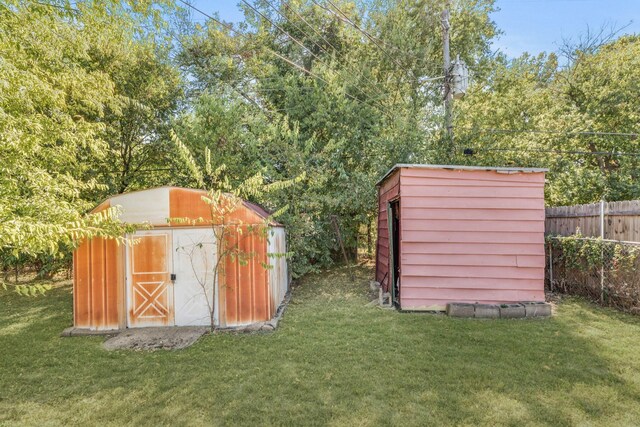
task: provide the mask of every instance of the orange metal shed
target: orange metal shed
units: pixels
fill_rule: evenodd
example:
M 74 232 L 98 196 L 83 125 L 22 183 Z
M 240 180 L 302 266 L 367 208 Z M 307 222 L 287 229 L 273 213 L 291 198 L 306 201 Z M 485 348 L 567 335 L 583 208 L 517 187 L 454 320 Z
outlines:
M 212 304 L 215 308 L 216 326 L 230 327 L 270 320 L 283 300 L 288 288 L 288 273 L 284 257 L 273 257 L 268 254 L 286 253 L 285 233 L 282 224 L 270 223 L 267 235 L 252 233 L 239 233 L 228 236 L 243 252 L 250 255 L 246 263 L 242 263 L 236 257 L 226 257 L 216 281 L 212 276 L 212 257 L 216 257 L 213 231 L 210 224 L 169 223 L 168 218 L 182 218 L 211 220 L 210 208 L 202 199 L 206 191 L 172 187 L 161 187 L 111 197 L 94 209 L 94 213 L 116 205 L 122 208 L 121 220 L 126 223 L 151 223 L 153 230 L 136 232 L 132 237 L 138 242 L 133 245 L 119 245 L 112 239 L 96 238 L 82 242 L 75 251 L 73 260 L 74 280 L 74 327 L 96 330 L 122 329 L 127 327 L 200 324 L 208 325 L 211 320 L 203 316 L 203 310 Z M 231 215 L 247 227 L 253 225 L 264 225 L 268 215 L 265 210 L 254 204 L 245 202 Z M 215 288 L 216 302 L 209 290 Z M 188 246 L 190 251 L 188 260 L 185 250 Z

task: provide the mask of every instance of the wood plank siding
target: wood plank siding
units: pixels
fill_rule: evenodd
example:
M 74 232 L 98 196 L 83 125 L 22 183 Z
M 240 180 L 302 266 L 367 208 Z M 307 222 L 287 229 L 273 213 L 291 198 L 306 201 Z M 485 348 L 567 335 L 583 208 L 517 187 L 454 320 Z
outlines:
M 386 204 L 391 197 L 400 196 L 400 307 L 407 310 L 442 310 L 448 302 L 491 303 L 544 300 L 544 239 L 545 221 L 544 198 L 544 175 L 543 171 L 517 170 L 473 170 L 402 165 L 379 184 L 379 231 L 376 278 L 378 282 L 388 269 L 388 240 Z
M 387 205 L 389 201 L 399 196 L 400 192 L 400 173 L 398 171 L 386 179 L 379 188 L 378 207 L 378 220 L 376 252 L 376 279 L 383 287 L 385 291 L 388 291 L 389 275 L 389 235 L 388 222 Z
M 402 168 L 400 172 L 401 216 L 401 281 L 400 304 L 403 309 L 418 309 L 441 308 L 449 301 L 492 303 L 528 300 L 544 300 L 544 173 L 501 173 L 494 171 L 482 171 Z

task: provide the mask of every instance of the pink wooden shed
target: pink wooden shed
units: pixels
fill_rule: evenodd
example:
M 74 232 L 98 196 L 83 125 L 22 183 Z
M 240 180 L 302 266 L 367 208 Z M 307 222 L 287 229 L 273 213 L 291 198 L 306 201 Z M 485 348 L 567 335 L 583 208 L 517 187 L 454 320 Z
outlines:
M 544 197 L 545 169 L 397 164 L 378 183 L 379 207 L 376 255 L 376 279 L 386 291 L 390 292 L 395 306 L 405 310 L 444 310 L 449 302 L 488 303 L 505 303 L 523 301 L 544 301 L 544 222 L 545 216 Z

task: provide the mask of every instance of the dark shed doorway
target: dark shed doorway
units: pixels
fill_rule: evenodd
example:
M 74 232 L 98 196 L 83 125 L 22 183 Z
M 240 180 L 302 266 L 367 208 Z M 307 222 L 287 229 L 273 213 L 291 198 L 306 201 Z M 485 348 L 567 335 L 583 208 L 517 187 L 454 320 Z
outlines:
M 390 271 L 390 291 L 393 304 L 399 307 L 400 295 L 400 286 L 399 282 L 400 278 L 400 235 L 399 231 L 400 225 L 400 207 L 399 200 L 390 201 L 388 205 L 388 217 L 390 245 L 389 269 Z

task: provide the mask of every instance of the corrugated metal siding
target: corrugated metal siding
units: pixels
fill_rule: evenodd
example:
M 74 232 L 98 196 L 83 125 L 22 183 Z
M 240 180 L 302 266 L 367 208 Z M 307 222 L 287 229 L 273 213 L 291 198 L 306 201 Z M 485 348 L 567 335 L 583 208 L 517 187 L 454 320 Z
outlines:
M 220 326 L 226 327 L 250 324 L 256 322 L 270 320 L 274 312 L 274 308 L 269 287 L 267 269 L 263 266 L 268 262 L 267 255 L 267 239 L 259 233 L 244 232 L 240 235 L 236 234 L 231 234 L 227 236 L 229 247 L 237 246 L 244 254 L 252 254 L 243 266 L 236 257 L 226 257 L 219 275 L 219 304 L 221 308 L 220 317 Z
M 74 256 L 74 323 L 76 327 L 98 330 L 117 329 L 121 323 L 120 311 L 123 304 L 123 287 L 124 277 L 123 248 L 118 246 L 113 239 L 94 238 L 90 241 L 83 241 L 75 251 Z
M 169 210 L 171 218 L 188 218 L 194 220 L 201 218 L 210 222 L 212 217 L 210 207 L 207 203 L 202 200 L 202 197 L 207 195 L 207 191 L 179 188 L 171 188 L 169 191 Z M 251 205 L 241 204 L 236 210 L 228 215 L 228 221 L 240 221 L 245 224 L 260 224 L 264 222 L 264 218 L 251 208 Z M 181 223 L 182 224 L 172 224 L 173 226 L 190 225 Z
M 126 301 L 125 281 L 126 273 L 124 246 L 118 246 L 114 240 L 97 238 L 87 242 L 82 242 L 74 252 L 74 325 L 81 328 L 100 329 L 112 329 L 126 327 L 128 309 Z M 224 263 L 224 267 L 220 273 L 220 285 L 218 291 L 219 323 L 222 326 L 242 325 L 271 319 L 282 294 L 282 288 L 271 290 L 269 272 L 264 266 L 268 262 L 266 237 L 258 233 L 251 233 L 245 230 L 241 235 L 230 236 L 231 241 L 239 243 L 241 251 L 252 254 L 246 265 L 242 265 L 238 259 L 230 257 Z M 124 222 L 140 222 L 147 221 L 157 227 L 189 225 L 185 224 L 167 224 L 167 218 L 211 219 L 209 206 L 201 200 L 206 191 L 169 187 L 163 187 L 116 196 L 106 200 L 92 211 L 97 212 L 119 204 L 124 209 L 121 218 Z M 252 204 L 245 203 L 239 206 L 230 219 L 249 225 L 263 224 L 265 211 Z M 282 259 L 285 266 L 277 271 L 283 273 L 285 293 L 287 284 L 286 260 Z M 283 237 L 278 241 L 285 249 L 284 228 L 274 227 Z M 273 279 L 272 283 L 282 284 L 280 279 Z M 208 223 L 201 227 L 211 227 Z
M 530 300 L 544 300 L 544 173 L 499 173 L 495 171 L 472 171 L 402 168 L 400 172 L 401 199 L 401 308 L 406 309 L 443 308 L 449 301 L 493 303 Z
M 376 280 L 383 284 L 385 291 L 388 291 L 389 263 L 389 240 L 387 207 L 388 201 L 396 197 L 400 194 L 400 173 L 397 171 L 386 180 L 382 184 L 379 188 L 378 205 L 378 228 L 376 250 Z
M 272 295 L 273 305 L 274 309 L 277 309 L 284 299 L 288 289 L 288 278 L 287 259 L 283 256 L 277 257 L 269 257 L 269 263 L 272 267 L 269 271 L 269 282 Z M 268 244 L 268 254 L 285 254 L 287 250 L 286 247 L 286 234 L 284 228 L 280 227 L 272 227 L 269 229 Z

